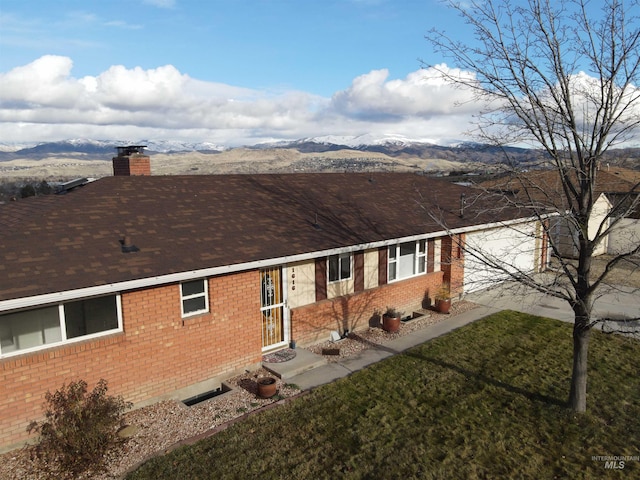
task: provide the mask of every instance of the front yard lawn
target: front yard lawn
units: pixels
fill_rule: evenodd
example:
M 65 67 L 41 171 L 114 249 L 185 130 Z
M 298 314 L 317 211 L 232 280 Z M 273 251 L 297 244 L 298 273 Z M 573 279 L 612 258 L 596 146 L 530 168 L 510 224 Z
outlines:
M 604 478 L 610 475 L 640 478 L 640 461 L 626 460 L 623 471 L 604 468 L 606 463 L 591 456 L 640 456 L 640 342 L 593 331 L 590 348 L 588 413 L 575 415 L 564 407 L 568 396 L 572 353 L 571 324 L 509 311 L 496 314 L 321 388 L 282 407 L 258 414 L 194 445 L 149 461 L 126 478 L 130 479 L 195 479 L 222 478 L 301 479 L 368 478 L 372 479 L 491 478 Z

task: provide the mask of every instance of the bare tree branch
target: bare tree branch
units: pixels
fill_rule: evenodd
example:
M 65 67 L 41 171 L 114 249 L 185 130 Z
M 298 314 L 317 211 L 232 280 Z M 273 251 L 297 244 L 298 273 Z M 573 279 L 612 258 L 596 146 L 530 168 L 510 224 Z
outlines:
M 540 148 L 546 155 L 546 171 L 522 172 L 513 167 L 498 183 L 484 187 L 484 196 L 502 197 L 495 204 L 528 209 L 539 226 L 536 230 L 554 254 L 557 270 L 537 276 L 500 257 L 488 255 L 480 245 L 463 245 L 468 259 L 485 264 L 488 270 L 544 293 L 566 300 L 574 310 L 574 364 L 569 403 L 577 412 L 586 410 L 586 362 L 590 329 L 602 319 L 594 318 L 593 305 L 611 272 L 622 262 L 640 254 L 640 239 L 630 238 L 626 246 L 614 254 L 602 271 L 592 271 L 592 259 L 640 206 L 640 184 L 636 181 L 612 185 L 601 167 L 604 154 L 638 135 L 640 123 L 640 29 L 638 0 L 604 0 L 603 4 L 581 0 L 529 0 L 515 4 L 507 0 L 472 0 L 462 3 L 446 0 L 447 5 L 456 10 L 475 36 L 475 43 L 462 42 L 437 29 L 430 30 L 427 38 L 437 53 L 444 55 L 458 70 L 441 65 L 426 65 L 440 73 L 445 80 L 471 92 L 485 105 L 479 120 L 477 138 L 492 145 L 527 144 Z M 525 231 L 513 232 L 522 239 Z

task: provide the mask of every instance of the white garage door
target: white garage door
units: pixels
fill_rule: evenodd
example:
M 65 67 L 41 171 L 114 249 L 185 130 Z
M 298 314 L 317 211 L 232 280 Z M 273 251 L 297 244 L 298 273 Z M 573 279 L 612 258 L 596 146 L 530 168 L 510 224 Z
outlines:
M 466 234 L 466 243 L 464 281 L 464 293 L 486 288 L 507 278 L 508 274 L 493 266 L 502 265 L 512 272 L 533 272 L 536 267 L 536 260 L 539 256 L 537 247 L 535 222 L 511 227 L 504 227 Z

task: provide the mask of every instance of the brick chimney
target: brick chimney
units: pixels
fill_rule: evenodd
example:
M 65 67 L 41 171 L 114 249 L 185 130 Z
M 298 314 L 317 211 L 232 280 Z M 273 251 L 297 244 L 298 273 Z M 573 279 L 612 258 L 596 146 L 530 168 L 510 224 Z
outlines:
M 114 176 L 128 176 L 151 175 L 150 157 L 144 154 L 145 145 L 134 145 L 132 146 L 127 146 L 117 147 L 117 156 L 112 158 Z

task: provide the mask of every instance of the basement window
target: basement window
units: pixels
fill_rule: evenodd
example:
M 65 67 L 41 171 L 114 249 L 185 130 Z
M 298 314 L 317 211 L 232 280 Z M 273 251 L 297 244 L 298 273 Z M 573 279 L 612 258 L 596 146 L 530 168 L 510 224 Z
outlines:
M 181 283 L 181 299 L 182 317 L 187 317 L 208 312 L 209 310 L 207 288 L 207 283 L 206 279 L 199 279 L 197 280 Z
M 0 315 L 0 357 L 40 350 L 49 347 L 100 336 L 116 332 L 122 331 L 122 319 L 120 298 L 119 294 L 107 296 L 92 298 Z

